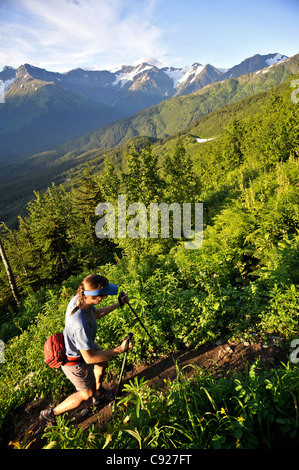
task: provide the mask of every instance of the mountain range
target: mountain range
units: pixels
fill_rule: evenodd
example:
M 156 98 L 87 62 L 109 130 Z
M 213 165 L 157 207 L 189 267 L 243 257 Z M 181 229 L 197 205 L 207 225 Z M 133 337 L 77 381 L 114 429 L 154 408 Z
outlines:
M 60 149 L 59 153 L 63 155 L 80 149 L 81 153 L 98 148 L 112 148 L 118 145 L 123 144 L 133 137 L 144 136 L 160 139 L 167 138 L 185 130 L 204 117 L 220 108 L 248 97 L 269 91 L 283 82 L 292 75 L 299 72 L 299 53 L 297 55 L 269 65 L 264 69 L 242 75 L 235 78 L 227 78 L 207 85 L 192 93 L 174 96 L 148 108 L 142 110 L 132 115 L 107 125 L 89 133 L 69 143 L 64 144 Z
M 32 118 L 22 137 L 21 131 L 13 131 L 11 143 L 28 152 L 32 140 L 33 146 L 39 138 L 38 145 L 45 145 L 43 150 L 25 157 L 19 151 L 15 160 L 9 157 L 5 160 L 0 149 L 0 219 L 12 226 L 18 225 L 17 215 L 25 212 L 28 201 L 32 200 L 33 190 L 43 192 L 53 183 L 69 187 L 82 177 L 82 171 L 87 165 L 91 172 L 102 172 L 105 155 L 109 155 L 116 167 L 123 166 L 123 156 L 133 142 L 137 149 L 143 148 L 149 139 L 155 146 L 157 154 L 163 159 L 179 135 L 185 135 L 186 142 L 195 142 L 195 147 L 204 139 L 219 137 L 235 119 L 251 118 L 255 113 L 259 113 L 270 99 L 283 89 L 292 91 L 291 83 L 299 75 L 299 54 L 292 57 L 277 61 L 275 57 L 268 58 L 265 68 L 244 74 L 238 77 L 224 78 L 228 71 L 220 71 L 223 79 L 209 84 L 192 93 L 180 94 L 178 81 L 183 77 L 187 78 L 186 69 L 170 70 L 177 94 L 134 114 L 112 122 L 61 144 L 55 142 L 54 129 L 61 130 L 61 137 L 66 135 L 66 124 L 71 130 L 76 112 L 78 121 L 82 110 L 81 104 L 103 107 L 115 112 L 116 108 L 94 101 L 70 89 L 28 75 L 19 86 L 21 92 L 18 113 L 11 113 L 12 120 L 5 125 L 18 125 L 17 119 Z M 0 110 L 7 108 L 9 93 L 12 93 L 16 78 L 12 70 L 6 67 L 7 81 L 12 80 L 11 85 L 5 97 L 5 105 L 0 103 Z M 257 67 L 248 59 L 241 67 Z M 62 112 L 68 112 L 69 122 L 63 122 Z M 33 79 L 36 87 L 40 87 L 40 94 L 32 90 Z M 7 145 L 7 140 L 0 140 L 0 147 Z M 49 140 L 53 138 L 51 146 L 41 140 Z M 57 107 L 55 115 L 54 111 L 57 104 L 61 104 L 62 110 Z M 86 122 L 90 118 L 90 114 L 86 112 Z M 50 124 L 44 127 L 46 117 Z M 37 119 L 33 113 L 41 113 Z M 119 73 L 117 79 L 125 78 Z M 230 69 L 230 76 L 235 72 Z M 24 92 L 25 85 L 29 90 Z M 27 129 L 31 129 L 30 136 Z M 39 123 L 43 124 L 37 129 Z M 27 111 L 25 107 L 27 99 Z
M 287 56 L 277 53 L 263 55 L 258 54 L 229 69 L 220 69 L 210 64 L 204 65 L 197 63 L 182 68 L 166 67 L 161 68 L 145 63 L 134 66 L 123 66 L 114 70 L 102 71 L 76 69 L 63 73 L 52 72 L 27 64 L 21 66 L 17 69 L 7 66 L 0 73 L 0 83 L 5 94 L 0 101 L 0 163 L 6 163 L 56 146 L 143 110 L 175 97 L 192 94 L 210 84 L 263 70 L 287 60 Z

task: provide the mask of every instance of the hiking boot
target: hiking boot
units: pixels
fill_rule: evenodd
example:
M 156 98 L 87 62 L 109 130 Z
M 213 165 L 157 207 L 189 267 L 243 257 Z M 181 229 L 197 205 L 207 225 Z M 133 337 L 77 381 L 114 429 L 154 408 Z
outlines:
M 95 394 L 92 398 L 92 404 L 95 405 L 96 405 L 104 401 L 113 401 L 115 398 L 115 394 L 116 388 L 109 390 L 102 387 L 102 390 L 100 396 L 99 394 Z
M 40 419 L 40 421 L 48 426 L 54 423 L 55 423 L 55 416 L 53 410 L 53 408 L 47 408 L 49 409 L 42 410 L 39 417 Z

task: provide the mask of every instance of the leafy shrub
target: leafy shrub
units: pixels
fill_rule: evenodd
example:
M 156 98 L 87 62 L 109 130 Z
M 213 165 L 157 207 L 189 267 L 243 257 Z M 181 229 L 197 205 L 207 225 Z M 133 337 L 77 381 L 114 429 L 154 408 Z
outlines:
M 296 448 L 299 441 L 299 427 L 297 411 L 299 397 L 298 392 L 299 369 L 288 366 L 282 366 L 276 370 L 267 371 L 262 369 L 258 361 L 244 371 L 233 376 L 216 379 L 205 372 L 198 370 L 191 379 L 184 378 L 184 370 L 177 369 L 177 378 L 173 381 L 167 380 L 164 392 L 149 387 L 143 378 L 139 383 L 137 378 L 125 385 L 123 390 L 127 394 L 118 400 L 105 434 L 93 428 L 86 431 L 71 425 L 63 418 L 58 418 L 58 424 L 48 427 L 43 437 L 49 441 L 45 448 L 89 448 L 132 449 L 169 448 L 230 449 L 240 448 L 247 449 Z

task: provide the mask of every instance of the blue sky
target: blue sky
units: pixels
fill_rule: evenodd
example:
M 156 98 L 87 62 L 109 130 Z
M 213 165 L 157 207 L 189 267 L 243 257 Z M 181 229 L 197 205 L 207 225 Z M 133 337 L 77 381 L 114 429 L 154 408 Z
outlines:
M 182 67 L 197 62 L 204 64 L 210 63 L 217 67 L 230 67 L 257 53 L 264 54 L 275 52 L 291 56 L 299 52 L 299 0 L 114 0 L 0 0 L 0 71 L 6 65 L 17 67 L 24 63 L 29 63 L 49 70 L 62 72 L 79 67 L 101 70 L 113 68 L 123 64 L 135 65 L 142 61 L 178 67 Z

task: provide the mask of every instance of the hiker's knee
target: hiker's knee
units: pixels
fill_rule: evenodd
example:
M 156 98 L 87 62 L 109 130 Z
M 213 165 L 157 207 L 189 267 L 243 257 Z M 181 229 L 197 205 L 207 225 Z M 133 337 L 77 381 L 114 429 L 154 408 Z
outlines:
M 106 369 L 108 366 L 108 361 L 104 361 L 97 363 L 94 365 L 94 369 L 99 370 Z
M 86 390 L 82 390 L 79 392 L 82 399 L 82 400 L 86 401 L 87 400 L 93 396 L 95 390 L 93 389 L 84 389 Z

